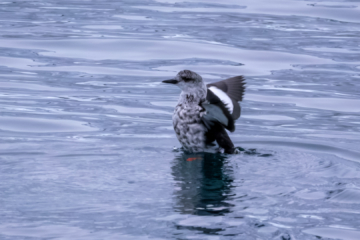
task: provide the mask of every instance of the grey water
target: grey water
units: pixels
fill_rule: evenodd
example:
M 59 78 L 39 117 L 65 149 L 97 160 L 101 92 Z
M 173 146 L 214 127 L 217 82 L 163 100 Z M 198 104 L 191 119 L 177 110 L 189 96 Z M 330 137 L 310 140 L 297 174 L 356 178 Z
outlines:
M 207 239 L 211 240 L 234 239 L 254 240 L 263 239 L 289 240 L 326 239 L 359 240 L 360 236 L 360 1 L 231 0 L 140 0 L 136 1 L 88 0 L 2 1 L 0 5 L 0 240 L 65 239 L 83 240 Z M 171 116 L 179 94 L 179 89 L 160 83 L 184 69 L 196 70 L 208 83 L 243 74 L 247 80 L 247 89 L 242 106 L 242 115 L 236 124 L 236 132 L 229 134 L 241 153 L 234 155 L 215 153 L 186 154 L 180 150 L 172 126 Z

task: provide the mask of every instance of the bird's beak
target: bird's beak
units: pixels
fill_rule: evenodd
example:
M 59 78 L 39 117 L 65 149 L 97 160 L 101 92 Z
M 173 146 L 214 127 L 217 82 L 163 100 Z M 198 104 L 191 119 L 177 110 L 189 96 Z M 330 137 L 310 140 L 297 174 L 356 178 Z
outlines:
M 171 80 L 165 80 L 161 82 L 166 83 L 177 84 L 178 82 L 178 81 L 174 79 L 169 79 Z

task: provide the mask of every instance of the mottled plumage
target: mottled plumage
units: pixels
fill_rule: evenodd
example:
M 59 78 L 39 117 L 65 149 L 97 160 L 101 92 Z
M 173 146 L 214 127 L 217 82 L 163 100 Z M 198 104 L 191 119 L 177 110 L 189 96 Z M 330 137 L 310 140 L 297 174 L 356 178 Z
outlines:
M 224 148 L 227 153 L 234 153 L 234 146 L 229 137 L 225 129 L 231 131 L 235 130 L 234 122 L 240 115 L 241 108 L 238 102 L 242 100 L 245 88 L 244 85 L 244 79 L 240 76 L 209 84 L 206 86 L 200 75 L 188 70 L 184 70 L 179 72 L 175 78 L 163 81 L 165 83 L 169 83 L 176 84 L 182 91 L 173 115 L 173 124 L 176 135 L 179 141 L 185 150 L 191 152 L 200 152 L 205 150 L 206 146 L 216 140 L 220 147 Z

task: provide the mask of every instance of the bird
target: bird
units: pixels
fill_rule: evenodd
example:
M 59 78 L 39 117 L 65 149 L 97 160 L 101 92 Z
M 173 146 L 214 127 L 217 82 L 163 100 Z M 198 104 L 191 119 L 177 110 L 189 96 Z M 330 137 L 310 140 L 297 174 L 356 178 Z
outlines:
M 225 128 L 231 132 L 235 132 L 235 121 L 240 117 L 241 109 L 239 102 L 243 100 L 245 89 L 245 80 L 243 76 L 236 76 L 218 82 L 206 84 L 200 75 L 190 70 L 182 70 L 172 79 L 161 81 L 164 83 L 177 85 L 181 90 L 181 94 L 172 116 L 173 125 L 177 138 L 185 151 L 193 153 L 200 152 L 204 152 L 209 146 L 213 146 L 215 141 L 224 152 L 230 154 L 235 153 L 235 148 Z

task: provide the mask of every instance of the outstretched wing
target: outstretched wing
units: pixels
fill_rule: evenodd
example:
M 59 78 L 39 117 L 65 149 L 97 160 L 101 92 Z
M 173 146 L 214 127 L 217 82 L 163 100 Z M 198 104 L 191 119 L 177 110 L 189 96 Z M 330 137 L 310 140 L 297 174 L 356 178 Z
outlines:
M 208 84 L 207 87 L 215 93 L 226 106 L 229 110 L 232 116 L 233 120 L 239 119 L 241 111 L 240 104 L 237 102 L 242 101 L 245 90 L 245 79 L 241 76 L 237 76 L 235 77 L 229 78 L 225 80 L 213 83 Z
M 207 85 L 208 89 L 206 98 L 207 102 L 202 104 L 206 111 L 206 113 L 203 117 L 203 121 L 206 127 L 210 130 L 214 124 L 221 124 L 227 129 L 232 132 L 235 130 L 235 120 L 239 118 L 241 110 L 240 106 L 238 102 L 242 100 L 245 89 L 244 83 L 245 84 L 243 76 L 238 76 L 214 83 L 209 84 Z
M 226 93 L 230 98 L 238 102 L 238 101 L 242 101 L 245 90 L 245 80 L 243 76 L 235 76 L 237 77 L 228 78 L 228 79 L 213 83 L 207 84 L 208 88 L 212 86 L 214 86 Z
M 227 107 L 216 94 L 210 89 L 208 89 L 207 94 L 206 102 L 202 103 L 202 107 L 206 110 L 206 114 L 204 114 L 202 118 L 205 125 L 209 130 L 213 127 L 214 124 L 218 124 L 218 123 L 222 124 L 225 128 L 232 132 L 235 130 L 234 120 L 229 110 L 228 105 Z

